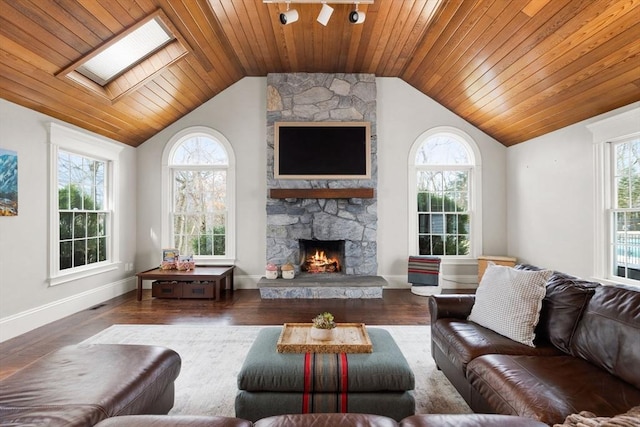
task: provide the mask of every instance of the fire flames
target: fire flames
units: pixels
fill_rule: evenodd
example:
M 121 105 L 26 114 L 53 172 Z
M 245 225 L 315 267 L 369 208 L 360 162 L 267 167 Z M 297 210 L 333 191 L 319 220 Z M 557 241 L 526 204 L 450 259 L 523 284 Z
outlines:
M 340 264 L 338 259 L 331 257 L 327 257 L 324 251 L 320 250 L 316 250 L 314 254 L 311 255 L 306 258 L 304 268 L 307 272 L 312 273 L 332 272 L 336 272 L 340 271 Z

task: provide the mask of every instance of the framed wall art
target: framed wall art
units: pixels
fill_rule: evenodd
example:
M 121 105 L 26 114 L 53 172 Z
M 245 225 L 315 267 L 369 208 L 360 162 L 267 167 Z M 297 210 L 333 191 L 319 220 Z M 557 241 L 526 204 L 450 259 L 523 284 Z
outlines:
M 18 159 L 17 152 L 10 150 L 0 148 L 0 216 L 17 216 L 18 212 Z

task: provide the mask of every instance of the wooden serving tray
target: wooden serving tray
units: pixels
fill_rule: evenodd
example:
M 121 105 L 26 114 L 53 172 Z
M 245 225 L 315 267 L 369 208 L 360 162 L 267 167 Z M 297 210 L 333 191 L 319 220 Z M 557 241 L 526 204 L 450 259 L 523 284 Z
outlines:
M 334 339 L 327 341 L 314 340 L 310 336 L 310 330 L 312 327 L 312 323 L 285 323 L 277 343 L 277 351 L 280 353 L 371 353 L 373 349 L 371 342 L 364 323 L 338 323 L 334 333 Z

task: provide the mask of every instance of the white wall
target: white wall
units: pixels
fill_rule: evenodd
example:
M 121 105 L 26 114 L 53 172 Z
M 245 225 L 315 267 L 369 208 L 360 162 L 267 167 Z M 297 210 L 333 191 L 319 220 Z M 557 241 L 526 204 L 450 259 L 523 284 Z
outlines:
M 152 268 L 159 263 L 161 227 L 161 160 L 164 147 L 174 134 L 189 126 L 208 126 L 222 133 L 234 148 L 237 166 L 237 255 L 235 281 L 238 287 L 254 287 L 258 279 L 264 275 L 266 222 L 266 77 L 252 77 L 242 79 L 194 111 L 165 129 L 138 147 L 138 250 L 136 263 L 140 269 Z M 484 168 L 483 187 L 484 223 L 484 254 L 505 255 L 506 248 L 505 147 L 446 109 L 397 78 L 377 78 L 378 96 L 378 163 L 379 167 L 378 198 L 378 253 L 379 275 L 385 276 L 393 286 L 406 286 L 406 264 L 409 253 L 407 239 L 407 164 L 410 147 L 421 133 L 435 126 L 454 126 L 470 134 L 480 146 Z M 459 266 L 450 274 L 467 279 L 477 277 L 475 261 L 466 266 Z
M 378 156 L 379 172 L 378 195 L 378 253 L 379 273 L 396 285 L 406 284 L 406 270 L 409 253 L 408 242 L 408 158 L 411 147 L 421 134 L 434 127 L 449 126 L 457 128 L 469 134 L 477 144 L 481 153 L 482 168 L 483 242 L 482 253 L 488 255 L 506 255 L 506 216 L 505 175 L 506 148 L 495 140 L 398 78 L 377 78 L 378 98 Z M 477 282 L 477 264 L 475 260 L 466 263 L 441 265 L 442 276 L 462 285 Z M 443 287 L 469 287 L 450 282 L 443 283 Z
M 0 217 L 0 342 L 133 289 L 135 282 L 132 277 L 133 272 L 125 272 L 124 263 L 133 262 L 136 251 L 136 241 L 130 237 L 135 235 L 136 226 L 135 209 L 123 209 L 120 231 L 120 253 L 122 263 L 118 270 L 54 286 L 48 284 L 49 185 L 48 124 L 52 122 L 63 123 L 48 116 L 0 99 L 0 147 L 18 152 L 18 217 Z M 120 206 L 135 206 L 136 194 L 135 149 L 125 146 L 120 155 Z
M 507 151 L 508 252 L 521 261 L 587 278 L 594 276 L 595 224 L 595 175 L 593 134 L 587 129 L 587 125 L 638 107 L 639 102 L 511 147 Z M 640 122 L 635 125 L 640 129 Z
M 137 238 L 138 248 L 136 263 L 140 271 L 159 265 L 163 243 L 160 238 L 162 233 L 161 202 L 161 167 L 163 150 L 171 137 L 184 128 L 195 126 L 205 126 L 215 129 L 224 135 L 233 147 L 236 160 L 236 202 L 237 254 L 234 285 L 239 288 L 254 285 L 263 274 L 265 265 L 266 203 L 266 78 L 244 78 L 181 119 L 172 124 L 138 147 L 138 201 L 137 205 L 138 231 Z

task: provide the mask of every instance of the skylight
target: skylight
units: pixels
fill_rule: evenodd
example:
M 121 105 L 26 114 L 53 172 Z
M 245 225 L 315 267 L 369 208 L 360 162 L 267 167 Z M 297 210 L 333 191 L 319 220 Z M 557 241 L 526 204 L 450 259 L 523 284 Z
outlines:
M 171 66 L 191 52 L 190 47 L 184 38 L 162 10 L 159 9 L 137 23 L 112 37 L 109 41 L 75 61 L 56 74 L 57 78 L 70 80 L 113 104 L 143 87 Z
M 162 47 L 174 38 L 156 17 L 116 42 L 77 68 L 77 72 L 103 86 Z

